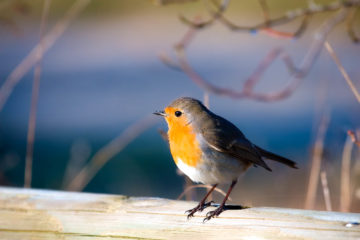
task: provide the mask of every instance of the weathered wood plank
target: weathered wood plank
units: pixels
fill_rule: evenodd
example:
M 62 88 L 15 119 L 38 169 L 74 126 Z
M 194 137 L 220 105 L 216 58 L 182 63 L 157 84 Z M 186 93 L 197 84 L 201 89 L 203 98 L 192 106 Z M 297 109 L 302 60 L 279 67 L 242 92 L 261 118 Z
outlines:
M 205 212 L 188 221 L 183 211 L 193 207 L 197 203 L 154 198 L 129 198 L 124 196 L 67 192 L 8 188 L 0 188 L 0 239 L 75 239 L 79 240 L 90 239 L 185 239 L 189 238 L 200 239 L 360 239 L 360 226 L 348 227 L 344 226 L 350 222 L 360 222 L 360 214 L 300 210 L 294 209 L 266 208 L 253 208 L 242 210 L 231 210 L 224 212 L 220 217 L 203 224 L 202 220 Z

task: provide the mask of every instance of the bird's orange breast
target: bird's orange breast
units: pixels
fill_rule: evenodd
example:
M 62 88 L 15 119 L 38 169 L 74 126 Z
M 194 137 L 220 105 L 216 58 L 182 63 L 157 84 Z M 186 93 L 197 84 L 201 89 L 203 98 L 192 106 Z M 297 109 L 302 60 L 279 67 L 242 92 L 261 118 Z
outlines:
M 168 125 L 169 126 L 168 135 L 171 153 L 177 165 L 179 157 L 183 163 L 189 166 L 194 167 L 198 164 L 201 159 L 201 150 L 198 142 L 196 137 L 196 133 L 193 130 L 190 124 L 182 124 L 176 121 L 171 121 L 171 119 L 167 119 Z

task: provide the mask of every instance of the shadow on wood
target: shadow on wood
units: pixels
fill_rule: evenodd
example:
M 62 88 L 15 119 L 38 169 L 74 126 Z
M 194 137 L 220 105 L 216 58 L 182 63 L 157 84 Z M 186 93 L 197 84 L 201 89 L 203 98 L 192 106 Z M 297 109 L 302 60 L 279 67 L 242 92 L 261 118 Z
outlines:
M 352 223 L 360 222 L 360 214 L 314 211 L 293 209 L 271 208 L 253 208 L 242 210 L 233 210 L 225 211 L 220 217 L 205 223 L 202 222 L 205 213 L 199 214 L 188 221 L 184 212 L 197 204 L 193 202 L 178 201 L 156 198 L 150 198 L 128 197 L 116 195 L 109 195 L 54 191 L 7 188 L 0 188 L 0 239 L 94 239 L 186 239 L 190 238 L 199 239 L 352 239 L 360 239 L 360 226 Z

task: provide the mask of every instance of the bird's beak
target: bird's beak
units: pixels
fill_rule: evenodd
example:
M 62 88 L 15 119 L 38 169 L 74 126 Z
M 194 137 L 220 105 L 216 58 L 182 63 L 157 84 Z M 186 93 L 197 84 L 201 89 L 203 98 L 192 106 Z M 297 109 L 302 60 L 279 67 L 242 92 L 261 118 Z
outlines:
M 165 117 L 166 116 L 168 115 L 163 111 L 157 111 L 153 113 L 153 114 Z

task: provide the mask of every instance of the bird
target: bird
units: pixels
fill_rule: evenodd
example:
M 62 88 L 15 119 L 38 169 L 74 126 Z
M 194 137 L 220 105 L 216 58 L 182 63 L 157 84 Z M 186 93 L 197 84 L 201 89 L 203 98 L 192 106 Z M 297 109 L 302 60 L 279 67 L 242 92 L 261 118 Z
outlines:
M 286 165 L 292 168 L 297 168 L 296 163 L 286 158 L 263 149 L 249 141 L 245 136 L 234 124 L 210 111 L 201 101 L 190 97 L 180 97 L 172 102 L 163 110 L 154 112 L 154 114 L 164 117 L 168 126 L 168 140 L 172 157 L 177 167 L 194 182 L 206 184 L 212 186 L 197 206 L 187 211 L 186 210 L 188 220 L 197 212 L 201 212 L 206 208 L 210 206 L 213 201 L 205 202 L 209 196 L 219 184 L 231 184 L 221 204 L 213 211 L 209 211 L 203 221 L 207 221 L 220 215 L 226 208 L 225 204 L 239 177 L 243 173 L 251 166 L 262 167 L 268 171 L 272 171 L 264 160 L 272 160 Z

